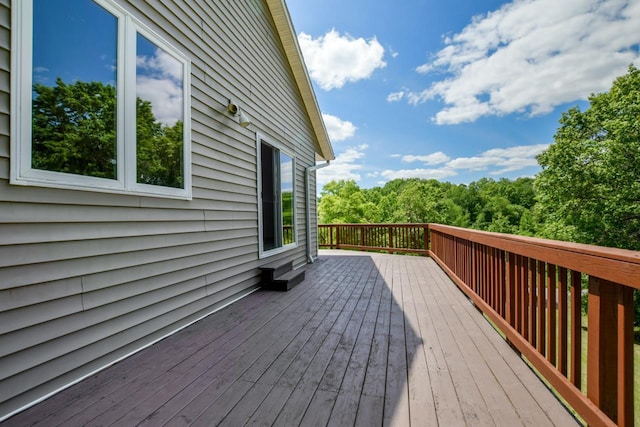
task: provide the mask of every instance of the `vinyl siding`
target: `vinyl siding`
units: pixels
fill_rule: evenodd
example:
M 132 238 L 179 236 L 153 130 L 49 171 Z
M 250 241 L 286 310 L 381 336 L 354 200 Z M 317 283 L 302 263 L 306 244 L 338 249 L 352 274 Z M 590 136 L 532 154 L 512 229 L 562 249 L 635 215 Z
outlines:
M 193 201 L 15 185 L 9 185 L 10 127 L 10 0 L 0 0 L 0 418 L 94 371 L 191 322 L 257 287 L 259 280 L 258 266 L 278 258 L 293 259 L 296 266 L 306 263 L 304 168 L 315 164 L 314 133 L 267 8 L 262 0 L 242 2 L 118 1 L 127 10 L 191 59 L 191 108 Z M 297 248 L 266 259 L 258 259 L 258 232 L 256 131 L 295 154 Z M 227 99 L 232 99 L 251 117 L 252 125 L 244 129 L 225 113 Z M 311 215 L 315 218 L 315 196 Z

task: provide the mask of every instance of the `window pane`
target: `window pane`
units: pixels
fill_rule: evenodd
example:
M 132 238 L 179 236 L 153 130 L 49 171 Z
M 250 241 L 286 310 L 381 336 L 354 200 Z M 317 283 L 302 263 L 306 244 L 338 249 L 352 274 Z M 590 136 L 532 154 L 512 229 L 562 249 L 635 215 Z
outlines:
M 137 53 L 136 58 L 136 122 L 137 182 L 147 184 L 178 188 L 184 188 L 183 129 L 184 110 L 183 95 L 183 64 L 140 34 L 138 34 L 136 44 Z
M 117 18 L 93 2 L 82 0 L 33 0 L 33 32 L 32 153 L 31 160 L 32 168 L 81 175 L 113 179 L 117 179 L 116 136 L 116 78 L 117 56 Z
M 295 242 L 294 224 L 293 171 L 293 159 L 285 154 L 280 153 L 281 188 L 282 222 L 282 244 L 285 245 L 293 243 Z
M 277 161 L 277 151 L 265 143 L 261 143 L 261 185 L 262 215 L 262 235 L 263 249 L 266 251 L 281 246 L 279 236 L 279 207 L 277 201 L 277 172 L 278 168 Z

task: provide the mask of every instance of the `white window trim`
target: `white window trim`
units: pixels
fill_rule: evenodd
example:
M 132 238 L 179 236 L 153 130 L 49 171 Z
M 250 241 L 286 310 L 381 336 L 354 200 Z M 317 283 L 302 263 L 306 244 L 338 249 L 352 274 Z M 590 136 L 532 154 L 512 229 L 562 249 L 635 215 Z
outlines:
M 116 142 L 117 164 L 117 180 L 35 169 L 31 168 L 32 120 L 32 100 L 33 0 L 12 1 L 12 51 L 11 78 L 11 132 L 10 183 L 14 185 L 33 186 L 123 194 L 129 194 L 191 200 L 192 196 L 191 153 L 191 95 L 190 90 L 191 62 L 186 56 L 112 0 L 93 0 L 100 6 L 118 18 L 117 75 L 117 138 Z M 136 36 L 137 32 L 170 54 L 183 65 L 183 130 L 184 188 L 174 188 L 137 183 L 136 174 L 135 117 L 136 75 L 135 59 Z
M 297 200 L 296 183 L 296 158 L 295 154 L 285 148 L 282 144 L 276 143 L 260 134 L 256 132 L 256 141 L 257 179 L 258 221 L 259 234 L 258 236 L 259 254 L 259 259 L 265 258 L 291 250 L 298 247 L 298 228 L 296 200 Z M 292 200 L 293 208 L 294 242 L 280 247 L 265 251 L 263 241 L 262 180 L 261 145 L 263 141 L 267 144 L 275 148 L 291 158 L 292 160 L 293 195 Z M 280 204 L 282 197 L 280 194 Z

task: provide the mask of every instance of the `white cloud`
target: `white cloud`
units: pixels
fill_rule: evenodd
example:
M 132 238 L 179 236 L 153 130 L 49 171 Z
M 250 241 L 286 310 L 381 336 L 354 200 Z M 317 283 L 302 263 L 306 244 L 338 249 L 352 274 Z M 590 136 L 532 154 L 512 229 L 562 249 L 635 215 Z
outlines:
M 337 155 L 335 160 L 331 162 L 330 166 L 317 170 L 317 188 L 319 189 L 332 180 L 351 180 L 358 181 L 362 178 L 359 172 L 363 167 L 359 162 L 365 155 L 365 151 L 369 147 L 365 144 L 359 146 L 348 148 L 342 153 Z
M 344 121 L 335 116 L 328 114 L 323 113 L 322 115 L 329 137 L 332 142 L 336 142 L 344 140 L 353 137 L 357 128 L 354 124 L 348 121 Z
M 434 165 L 444 163 L 450 160 L 450 157 L 442 152 L 437 152 L 427 155 L 406 155 L 402 156 L 401 160 L 406 163 L 410 163 L 418 161 L 423 163 L 427 165 Z
M 173 126 L 178 120 L 182 120 L 183 110 L 183 93 L 182 88 L 176 85 L 175 82 L 169 79 L 159 79 L 142 76 L 138 76 L 136 83 L 136 95 L 141 98 L 151 102 L 153 113 L 156 119 L 166 125 Z
M 498 175 L 523 169 L 529 167 L 538 165 L 535 157 L 549 147 L 549 144 L 539 144 L 527 146 L 518 146 L 507 148 L 491 149 L 484 152 L 478 156 L 470 157 L 460 157 L 447 162 L 446 166 L 453 169 L 475 171 L 486 170 L 490 168 L 500 168 L 489 172 L 493 175 Z
M 442 164 L 442 167 L 434 168 L 424 168 L 393 170 L 384 170 L 379 175 L 388 180 L 400 178 L 444 179 L 458 175 L 460 170 L 475 171 L 487 171 L 491 175 L 502 175 L 538 165 L 535 157 L 548 148 L 550 144 L 537 144 L 528 146 L 518 146 L 507 148 L 499 148 L 487 150 L 474 157 L 459 157 L 451 160 L 446 154 L 439 152 L 424 156 L 408 155 L 399 156 L 403 162 L 422 162 L 428 165 Z
M 504 159 L 500 161 L 495 165 L 500 166 L 503 168 L 490 172 L 491 175 L 502 175 L 511 172 L 521 170 L 528 167 L 533 167 L 538 166 L 538 161 L 534 158 L 510 158 L 508 159 Z
M 476 156 L 472 157 L 462 157 L 454 159 L 447 163 L 447 166 L 454 169 L 468 170 L 473 171 L 477 171 L 486 170 L 488 167 L 496 164 L 503 160 L 503 159 L 499 157 L 481 156 Z
M 315 39 L 304 33 L 299 33 L 298 40 L 307 66 L 312 79 L 319 84 L 322 89 L 329 90 L 336 88 L 340 88 L 347 83 L 369 78 L 376 69 L 385 67 L 387 63 L 383 60 L 384 49 L 374 36 L 368 41 L 362 38 L 354 38 L 347 34 L 342 36 L 337 30 L 333 29 L 326 34 Z
M 390 102 L 396 102 L 401 101 L 404 97 L 405 94 L 404 91 L 400 91 L 398 92 L 390 93 L 387 97 L 387 101 Z
M 432 70 L 434 68 L 432 64 L 428 63 L 426 63 L 419 66 L 415 68 L 416 72 L 417 72 L 421 74 L 425 74 Z
M 488 156 L 496 156 L 509 158 L 528 157 L 534 157 L 546 150 L 549 146 L 549 144 L 538 144 L 536 145 L 520 146 L 516 146 L 508 148 L 491 149 L 484 152 L 483 155 Z
M 136 63 L 138 69 L 142 69 L 159 77 L 163 77 L 170 78 L 174 80 L 181 80 L 183 72 L 183 65 L 177 60 L 166 52 L 161 49 L 156 49 L 153 56 L 137 56 Z
M 417 178 L 424 179 L 442 179 L 458 175 L 455 170 L 448 168 L 438 168 L 434 169 L 421 169 L 399 170 L 383 170 L 380 175 L 388 180 L 399 179 Z
M 157 120 L 172 127 L 179 120 L 183 120 L 183 94 L 182 81 L 183 65 L 161 49 L 156 49 L 153 56 L 137 56 L 136 61 L 137 68 L 136 91 L 136 96 L 151 102 L 153 114 Z
M 483 116 L 517 113 L 536 115 L 548 113 L 557 105 L 585 98 L 592 93 L 607 91 L 616 77 L 625 73 L 629 64 L 640 61 L 638 46 L 640 42 L 640 2 L 625 0 L 578 0 L 574 1 L 540 0 L 515 0 L 495 11 L 475 18 L 461 32 L 445 39 L 446 46 L 434 55 L 432 60 L 416 68 L 419 73 L 426 73 L 436 68 L 446 70 L 451 76 L 434 83 L 429 89 L 406 94 L 409 103 L 418 104 L 433 99 L 441 99 L 446 106 L 433 118 L 437 124 L 451 124 L 474 121 Z

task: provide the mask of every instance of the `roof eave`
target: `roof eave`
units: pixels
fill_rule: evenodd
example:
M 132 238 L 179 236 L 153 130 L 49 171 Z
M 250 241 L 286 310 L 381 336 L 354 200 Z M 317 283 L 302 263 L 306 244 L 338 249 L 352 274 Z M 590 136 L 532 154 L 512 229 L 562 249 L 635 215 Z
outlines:
M 321 160 L 334 160 L 335 156 L 318 104 L 303 58 L 297 39 L 293 25 L 284 0 L 266 0 L 267 4 L 272 16 L 295 80 L 311 122 L 318 144 L 316 148 L 317 153 Z

